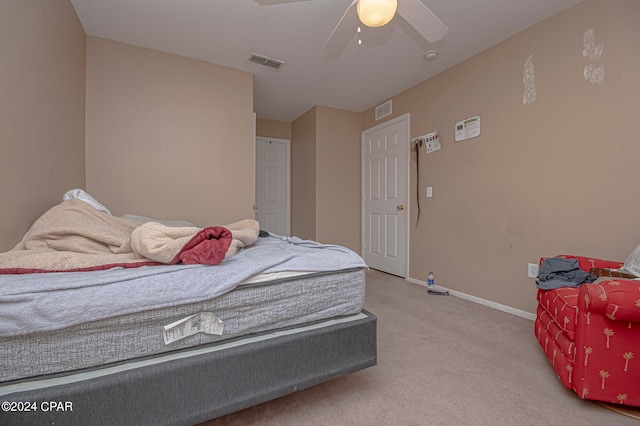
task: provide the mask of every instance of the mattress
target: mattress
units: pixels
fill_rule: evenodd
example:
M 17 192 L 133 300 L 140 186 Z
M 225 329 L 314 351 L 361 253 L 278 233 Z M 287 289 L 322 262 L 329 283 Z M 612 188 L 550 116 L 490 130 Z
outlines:
M 6 383 L 27 380 L 36 376 L 61 374 L 91 367 L 121 363 L 136 358 L 153 356 L 280 328 L 359 313 L 364 305 L 365 276 L 363 267 L 339 271 L 311 273 L 305 275 L 239 285 L 233 290 L 213 299 L 187 304 L 137 312 L 75 325 L 61 329 L 0 338 L 0 382 Z M 213 314 L 223 322 L 222 335 L 199 333 L 165 344 L 165 326 L 201 313 Z
M 225 294 L 255 275 L 291 272 L 327 272 L 367 267 L 362 258 L 352 251 L 344 247 L 324 244 L 292 237 L 268 236 L 241 250 L 218 265 L 165 265 L 128 268 L 114 268 L 89 272 L 68 272 L 21 274 L 0 274 L 0 337 L 9 337 L 58 330 L 85 323 L 145 311 L 206 301 Z

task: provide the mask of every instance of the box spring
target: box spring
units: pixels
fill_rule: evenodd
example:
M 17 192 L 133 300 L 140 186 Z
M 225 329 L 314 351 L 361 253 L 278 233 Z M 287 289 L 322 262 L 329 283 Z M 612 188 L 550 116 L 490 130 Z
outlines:
M 254 336 L 237 338 L 103 368 L 77 372 L 70 375 L 51 379 L 46 378 L 0 387 L 3 408 L 26 402 L 36 411 L 0 411 L 0 424 L 22 425 L 43 424 L 88 425 L 189 425 L 208 420 L 255 405 L 376 364 L 376 316 L 363 310 L 358 314 L 277 331 L 260 333 Z M 65 409 L 60 411 L 51 410 L 52 407 Z

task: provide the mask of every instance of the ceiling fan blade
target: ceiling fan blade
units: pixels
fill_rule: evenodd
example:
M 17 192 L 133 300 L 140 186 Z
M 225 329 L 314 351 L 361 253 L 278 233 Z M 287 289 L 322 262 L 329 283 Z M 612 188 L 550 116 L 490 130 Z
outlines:
M 449 29 L 438 17 L 419 0 L 398 0 L 398 5 L 397 12 L 426 40 L 431 43 L 441 40 L 445 35 Z
M 355 26 L 351 25 L 351 23 L 355 23 L 357 19 L 357 12 L 355 6 L 359 0 L 353 0 L 332 32 L 325 44 L 322 50 L 329 51 L 334 50 L 340 43 L 348 37 L 353 37 L 355 34 Z

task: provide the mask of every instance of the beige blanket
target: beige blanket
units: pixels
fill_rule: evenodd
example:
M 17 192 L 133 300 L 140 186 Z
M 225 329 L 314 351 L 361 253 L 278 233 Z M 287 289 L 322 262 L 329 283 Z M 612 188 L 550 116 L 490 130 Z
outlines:
M 216 264 L 236 253 L 238 249 L 255 243 L 259 233 L 258 221 L 248 219 L 224 226 L 215 226 L 206 228 L 190 227 L 169 227 L 156 222 L 140 223 L 100 212 L 81 200 L 71 199 L 53 207 L 38 219 L 15 247 L 8 252 L 0 253 L 0 273 L 18 273 L 95 270 L 110 268 L 116 266 L 131 267 L 155 264 L 193 263 Z

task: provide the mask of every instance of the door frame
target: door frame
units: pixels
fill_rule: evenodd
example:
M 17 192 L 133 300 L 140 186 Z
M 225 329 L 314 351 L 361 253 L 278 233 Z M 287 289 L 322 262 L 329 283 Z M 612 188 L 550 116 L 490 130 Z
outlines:
M 291 175 L 291 141 L 287 139 L 272 138 L 263 136 L 256 136 L 254 140 L 254 174 L 255 178 L 254 183 L 254 219 L 255 217 L 255 211 L 257 211 L 257 183 L 258 175 L 256 154 L 257 152 L 257 146 L 258 140 L 271 141 L 285 144 L 287 158 L 285 175 L 286 203 L 286 211 L 285 215 L 286 223 L 286 236 L 291 236 L 291 181 L 290 183 Z
M 365 215 L 365 185 L 366 171 L 365 158 L 366 150 L 365 143 L 367 135 L 390 125 L 394 125 L 403 123 L 406 127 L 406 132 L 407 138 L 402 142 L 407 153 L 405 157 L 405 164 L 401 165 L 405 168 L 405 177 L 406 181 L 405 188 L 405 202 L 407 218 L 404 231 L 406 244 L 405 251 L 406 255 L 403 278 L 409 277 L 410 241 L 410 200 L 409 196 L 410 180 L 410 155 L 409 151 L 410 145 L 410 112 L 376 125 L 361 132 L 361 196 L 362 200 L 361 211 L 361 253 L 364 258 L 365 252 L 365 242 L 366 238 L 365 229 L 366 220 Z

